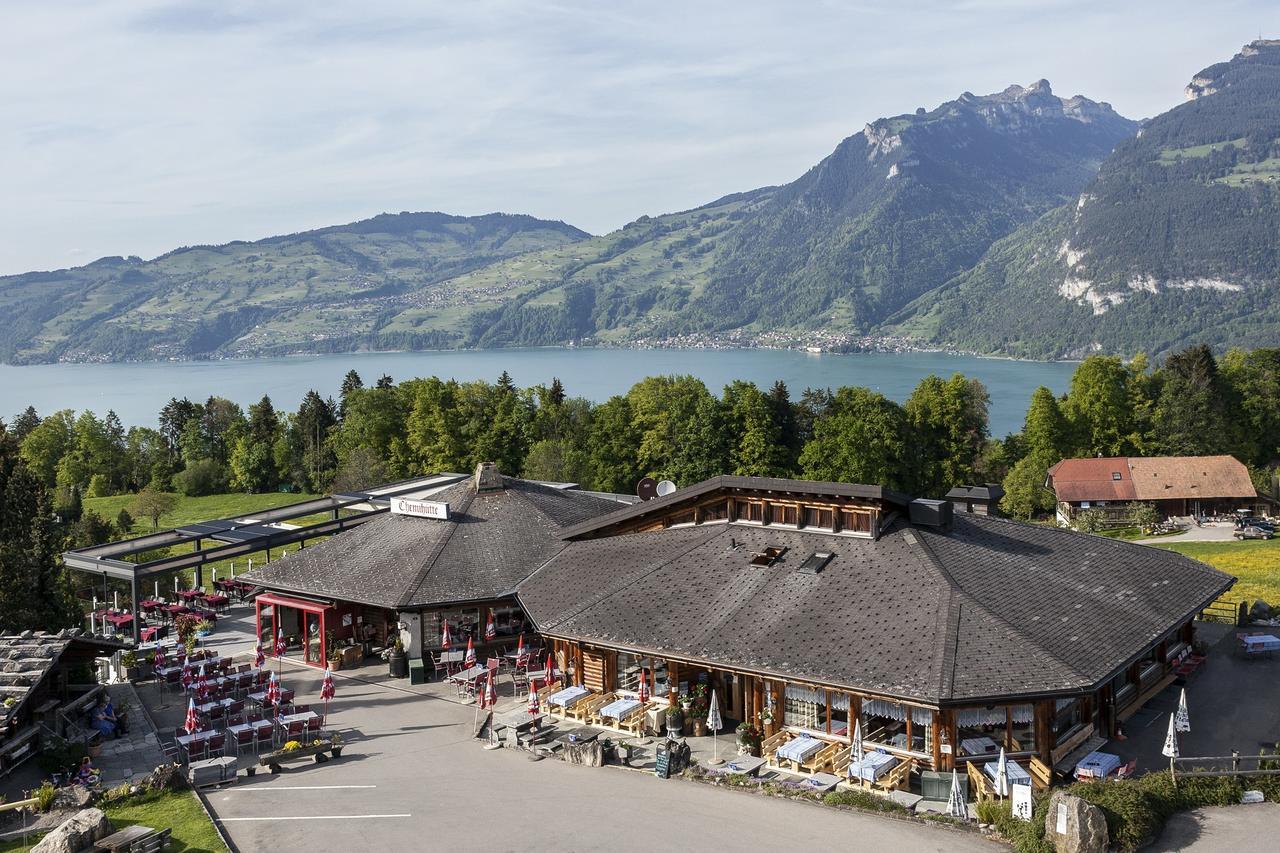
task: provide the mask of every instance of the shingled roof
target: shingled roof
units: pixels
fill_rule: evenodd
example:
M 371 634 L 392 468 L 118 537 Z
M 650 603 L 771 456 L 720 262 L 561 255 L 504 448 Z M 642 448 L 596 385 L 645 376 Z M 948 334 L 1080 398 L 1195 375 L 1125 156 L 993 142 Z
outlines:
M 502 477 L 504 489 L 477 493 L 471 478 L 430 496 L 432 500 L 450 504 L 448 521 L 387 513 L 339 535 L 247 572 L 244 579 L 274 590 L 390 608 L 405 608 L 500 597 L 511 593 L 516 584 L 565 547 L 559 536 L 560 529 L 618 509 L 618 502 L 571 489 L 558 489 L 518 478 Z
M 19 712 L 27 698 L 57 664 L 66 650 L 74 644 L 84 646 L 89 654 L 109 653 L 124 647 L 117 641 L 88 635 L 78 630 L 65 630 L 56 634 L 28 631 L 15 635 L 0 636 L 0 727 L 9 723 Z M 10 699 L 14 700 L 12 704 L 5 704 Z
M 1232 578 L 1203 564 L 1164 550 L 1051 528 L 968 514 L 957 516 L 949 530 L 896 521 L 876 540 L 779 528 L 720 523 L 575 542 L 521 585 L 518 599 L 542 633 L 882 695 L 940 705 L 1080 692 L 1095 688 L 1232 585 Z M 783 558 L 767 568 L 749 566 L 750 556 L 770 546 L 787 548 Z M 824 550 L 836 556 L 816 575 L 796 570 L 807 556 Z

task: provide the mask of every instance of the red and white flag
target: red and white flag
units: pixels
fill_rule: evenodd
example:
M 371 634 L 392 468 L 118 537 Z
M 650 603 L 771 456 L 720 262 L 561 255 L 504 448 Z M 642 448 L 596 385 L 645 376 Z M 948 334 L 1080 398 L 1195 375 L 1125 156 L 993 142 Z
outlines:
M 450 627 L 447 619 L 443 620 L 441 645 L 442 649 L 447 650 L 451 647 L 451 640 Z

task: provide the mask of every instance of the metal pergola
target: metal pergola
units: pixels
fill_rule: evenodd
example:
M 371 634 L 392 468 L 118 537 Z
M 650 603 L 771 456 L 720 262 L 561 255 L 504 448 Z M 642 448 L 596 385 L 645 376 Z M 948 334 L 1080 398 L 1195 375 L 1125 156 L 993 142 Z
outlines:
M 140 639 L 139 596 L 140 582 L 182 570 L 193 569 L 196 588 L 203 586 L 203 568 L 208 564 L 264 552 L 269 562 L 271 549 L 298 543 L 304 548 L 306 540 L 337 534 L 390 511 L 391 498 L 432 493 L 467 478 L 464 474 L 442 473 L 387 484 L 367 491 L 339 493 L 226 519 L 198 522 L 138 537 L 64 552 L 63 560 L 65 567 L 101 578 L 105 587 L 109 578 L 129 582 L 134 640 Z M 161 548 L 192 544 L 191 552 L 138 562 L 138 556 Z M 326 513 L 329 518 L 302 525 L 277 526 L 289 521 Z

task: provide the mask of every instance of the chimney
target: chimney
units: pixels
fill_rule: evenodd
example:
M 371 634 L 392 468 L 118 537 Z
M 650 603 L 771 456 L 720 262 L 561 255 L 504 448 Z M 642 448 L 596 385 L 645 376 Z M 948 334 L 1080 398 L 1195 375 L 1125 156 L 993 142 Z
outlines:
M 477 493 L 500 491 L 504 489 L 504 482 L 496 464 L 492 462 L 483 462 L 477 466 L 474 477 L 474 488 Z
M 946 529 L 951 528 L 953 509 L 951 502 L 942 500 L 916 499 L 909 503 L 909 518 L 912 525 L 916 526 Z

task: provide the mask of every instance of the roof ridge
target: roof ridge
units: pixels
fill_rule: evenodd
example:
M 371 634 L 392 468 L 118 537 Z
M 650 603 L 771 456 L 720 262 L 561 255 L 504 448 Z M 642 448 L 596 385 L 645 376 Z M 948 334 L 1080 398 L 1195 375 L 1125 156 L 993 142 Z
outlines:
M 713 529 L 698 537 L 687 547 L 627 578 L 615 586 L 601 588 L 593 595 L 583 600 L 578 608 L 568 615 L 538 627 L 539 629 L 561 625 L 581 615 L 598 604 L 606 598 L 616 594 L 664 568 L 671 563 L 722 534 L 725 528 L 721 525 L 715 525 Z M 522 585 L 555 561 L 564 551 L 562 550 L 526 578 Z M 639 533 L 629 535 L 638 536 L 652 534 Z M 518 586 L 515 594 L 519 599 L 520 591 Z M 522 600 L 521 607 L 528 612 Z M 668 531 L 656 531 L 659 535 Z
M 450 527 L 433 545 L 431 550 L 424 561 L 423 567 L 397 603 L 397 608 L 406 607 L 413 603 L 419 589 L 425 581 L 435 562 L 458 528 L 458 522 L 449 521 Z M 459 510 L 459 514 L 465 514 L 475 498 L 475 491 L 468 490 L 463 504 Z M 454 514 L 451 509 L 450 515 Z

